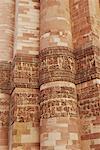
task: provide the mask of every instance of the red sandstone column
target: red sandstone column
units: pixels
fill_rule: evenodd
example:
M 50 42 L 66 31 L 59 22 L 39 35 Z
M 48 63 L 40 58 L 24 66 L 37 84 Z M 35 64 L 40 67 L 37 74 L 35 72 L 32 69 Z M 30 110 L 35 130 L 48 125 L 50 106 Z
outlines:
M 70 0 L 71 17 L 72 27 L 73 42 L 75 55 L 76 67 L 76 81 L 77 93 L 78 103 L 80 118 L 80 125 L 81 145 L 81 150 L 99 150 L 100 148 L 100 68 L 100 38 L 100 14 L 99 1 L 85 0 L 80 0 L 76 1 L 74 0 Z
M 10 88 L 10 66 L 9 62 L 10 62 L 12 58 L 13 48 L 13 40 L 14 22 L 14 0 L 0 0 L 0 150 L 8 150 L 8 139 L 9 121 L 9 112 L 10 94 L 9 96 L 10 92 L 9 90 Z
M 16 10 L 15 29 L 14 54 L 14 58 L 12 66 L 12 83 L 13 89 L 11 97 L 11 122 L 10 126 L 11 132 L 11 140 L 10 146 L 11 150 L 39 150 L 39 99 L 39 95 L 38 74 L 38 67 L 39 63 L 38 59 L 39 49 L 39 1 L 33 0 L 20 0 L 16 1 Z
M 41 6 L 40 11 L 40 78 L 39 76 L 40 82 L 40 108 L 41 112 L 40 127 L 40 149 L 43 150 L 69 150 L 73 149 L 74 150 L 78 150 L 80 149 L 79 145 L 78 128 L 78 122 L 77 105 L 76 90 L 74 77 L 75 73 L 74 54 L 73 56 L 72 45 L 71 28 L 70 21 L 69 0 L 41 0 L 40 3 Z
M 13 39 L 14 23 L 14 0 L 0 0 L 0 60 L 3 61 L 10 61 L 12 59 L 13 49 Z

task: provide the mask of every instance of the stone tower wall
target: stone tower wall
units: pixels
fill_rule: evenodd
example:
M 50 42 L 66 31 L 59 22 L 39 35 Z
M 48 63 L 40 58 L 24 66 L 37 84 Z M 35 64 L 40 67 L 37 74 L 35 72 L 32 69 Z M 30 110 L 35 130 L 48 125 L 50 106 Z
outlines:
M 0 150 L 76 150 L 100 150 L 100 82 L 100 16 L 100 0 L 0 0 Z
M 40 84 L 40 116 L 41 114 L 40 123 L 40 150 L 51 149 L 57 150 L 64 149 L 62 150 L 71 149 L 79 150 L 78 124 L 77 103 L 76 93 L 75 80 L 75 64 L 73 51 L 72 46 L 71 22 L 70 17 L 69 2 L 68 0 L 64 0 L 52 1 L 46 0 L 42 1 L 42 0 L 40 2 L 40 17 L 41 15 L 40 24 L 40 66 L 39 70 L 40 74 L 39 78 Z
M 11 77 L 12 89 L 10 107 L 10 144 L 9 146 L 11 150 L 30 150 L 34 149 L 39 150 L 39 115 L 40 117 L 39 108 L 39 86 L 38 82 L 39 78 L 38 68 L 39 64 L 39 60 L 38 56 L 39 52 L 39 7 L 40 5 L 38 0 L 20 0 L 16 1 L 15 22 L 15 29 L 14 50 L 14 54 L 11 68 L 11 72 L 12 76 Z
M 1 0 L 0 3 L 0 150 L 8 150 L 8 140 L 9 134 L 8 136 L 9 128 L 9 114 L 10 96 L 10 75 L 11 63 L 10 63 L 12 58 L 13 52 L 13 47 L 14 23 L 14 17 L 15 13 L 14 7 L 15 5 L 14 0 Z
M 99 0 L 93 1 L 95 0 L 88 0 L 80 1 L 82 0 L 77 1 L 71 0 L 70 3 L 71 16 L 72 24 L 72 31 L 74 48 L 75 60 L 76 72 L 75 83 L 76 81 L 77 95 L 78 105 L 80 120 L 80 131 L 81 141 L 80 146 L 81 144 L 81 149 L 84 150 L 100 149 L 100 99 L 99 101 L 100 94 L 99 89 L 100 91 L 100 70 L 99 72 L 100 64 L 100 59 L 99 61 L 100 53 L 100 24 L 100 2 Z

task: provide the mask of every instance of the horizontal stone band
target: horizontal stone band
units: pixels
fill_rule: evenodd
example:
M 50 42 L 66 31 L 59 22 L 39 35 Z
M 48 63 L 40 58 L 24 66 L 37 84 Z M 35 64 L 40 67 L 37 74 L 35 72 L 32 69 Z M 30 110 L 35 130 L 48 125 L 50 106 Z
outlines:
M 51 82 L 44 84 L 40 86 L 40 91 L 41 91 L 47 88 L 54 87 L 64 87 L 65 86 L 75 88 L 75 84 L 70 82 L 60 81 L 54 81 L 56 82 Z

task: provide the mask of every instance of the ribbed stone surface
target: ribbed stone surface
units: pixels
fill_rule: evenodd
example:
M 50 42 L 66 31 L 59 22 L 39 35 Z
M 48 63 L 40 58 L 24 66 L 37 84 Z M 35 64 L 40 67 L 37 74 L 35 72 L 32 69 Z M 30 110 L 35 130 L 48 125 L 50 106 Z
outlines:
M 0 136 L 1 134 L 0 139 L 0 149 L 2 150 L 5 149 L 3 150 L 8 150 L 8 136 L 9 122 L 9 108 L 10 96 L 8 94 L 2 93 L 0 91 Z
M 80 149 L 79 142 L 78 130 L 78 121 L 77 100 L 76 96 L 75 77 L 75 60 L 72 48 L 71 24 L 70 20 L 69 1 L 67 0 L 60 0 L 56 1 L 56 0 L 52 1 L 46 0 L 42 1 L 42 0 L 40 2 L 41 5 L 40 10 L 41 21 L 40 19 L 40 53 L 39 57 L 40 61 L 39 73 L 40 93 L 40 118 L 41 116 L 40 123 L 40 149 L 43 150 L 52 149 L 57 150 L 61 150 L 69 149 L 78 150 Z M 69 126 L 70 122 L 74 125 L 72 130 Z M 49 126 L 49 122 L 51 122 L 50 124 Z M 74 124 L 75 122 L 77 125 L 76 125 Z M 77 126 L 77 129 L 76 131 L 76 127 Z M 64 132 L 65 129 L 65 134 Z
M 12 63 L 11 72 L 11 83 L 12 89 L 10 111 L 10 138 L 11 136 L 10 145 L 10 149 L 17 150 L 39 150 L 39 123 L 40 119 L 39 118 L 40 114 L 39 109 L 39 86 L 38 82 L 39 78 L 39 74 L 38 70 L 39 64 L 39 56 L 38 58 L 39 50 L 39 5 L 40 5 L 38 0 L 20 0 L 16 1 L 16 6 L 15 33 L 14 54 L 14 58 Z
M 0 150 L 100 150 L 100 0 L 0 0 Z
M 26 150 L 27 148 L 29 149 L 33 149 L 39 150 L 39 102 L 38 100 L 39 90 L 26 88 L 16 88 L 13 93 L 11 97 L 11 123 L 12 131 L 13 141 L 12 145 L 13 149 L 21 149 Z
M 93 79 L 95 80 L 88 81 L 77 85 L 78 101 L 79 112 L 80 116 L 80 124 L 81 126 L 80 131 L 82 143 L 82 150 L 93 148 L 96 149 L 96 147 L 99 147 L 100 132 L 100 100 L 99 101 L 100 93 L 99 94 L 100 86 L 100 79 Z M 83 146 L 84 144 L 86 145 L 85 147 Z
M 72 0 L 70 2 L 71 15 L 72 25 L 73 42 L 75 50 L 75 55 L 76 75 L 75 79 L 77 90 L 77 94 L 78 104 L 80 119 L 80 127 L 81 145 L 81 149 L 84 150 L 99 150 L 100 148 L 100 91 L 100 66 L 100 58 L 99 60 L 100 54 L 100 6 L 100 1 L 95 1 L 87 0 L 74 2 L 76 1 Z
M 10 96 L 10 88 L 11 90 L 10 81 L 10 76 L 11 64 L 8 62 L 11 62 L 13 54 L 14 34 L 14 29 L 15 9 L 14 4 L 15 6 L 15 1 L 13 0 L 0 0 L 0 150 L 8 150 L 9 136 L 8 137 L 9 129 L 9 114 Z

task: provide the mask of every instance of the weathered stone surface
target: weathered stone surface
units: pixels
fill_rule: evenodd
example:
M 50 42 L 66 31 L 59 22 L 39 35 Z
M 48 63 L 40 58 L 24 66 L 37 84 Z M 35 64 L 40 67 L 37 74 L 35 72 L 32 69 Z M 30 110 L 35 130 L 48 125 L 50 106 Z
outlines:
M 78 128 L 77 123 L 78 125 L 77 119 L 73 118 L 65 117 L 52 117 L 54 118 L 45 119 L 41 119 L 40 126 L 41 130 L 40 141 L 40 145 L 41 149 L 56 149 L 54 150 L 58 149 L 62 149 L 64 150 L 69 149 L 78 150 L 80 149 L 79 140 L 78 140 L 79 138 L 77 132 L 78 134 Z M 73 147 L 74 145 L 74 149 Z
M 100 68 L 99 70 L 100 66 L 99 68 L 100 60 L 99 61 L 100 52 L 100 48 L 99 48 L 95 46 L 90 46 L 90 47 L 83 49 L 79 50 L 81 49 L 76 50 L 75 53 L 75 57 L 76 75 L 75 80 L 76 84 L 77 84 L 89 81 L 90 80 L 97 78 L 99 79 L 100 77 Z
M 28 88 L 39 88 L 38 83 L 39 78 L 38 67 L 39 67 L 38 60 L 38 56 L 30 55 L 17 55 L 14 60 L 12 64 L 12 87 L 15 88 L 13 87 Z
M 8 139 L 9 125 L 9 110 L 10 98 L 9 94 L 1 93 L 0 91 L 0 136 L 1 134 L 0 139 L 0 149 L 3 149 L 8 150 Z
M 100 126 L 100 99 L 99 101 L 100 95 L 100 91 L 99 93 L 100 87 L 100 79 L 95 79 L 87 82 L 86 82 L 77 85 L 78 101 L 78 105 L 80 117 L 80 131 L 82 143 L 82 147 L 85 143 L 88 146 L 84 147 L 88 149 L 93 147 L 95 148 L 97 144 L 96 144 L 100 136 L 99 132 Z
M 98 0 L 19 0 L 15 2 L 14 0 L 0 0 L 0 79 L 0 150 L 67 150 L 100 150 L 100 1 Z
M 10 78 L 11 72 L 11 63 L 4 62 L 0 62 L 0 90 L 3 92 L 9 93 L 11 88 Z
M 59 117 L 63 117 L 67 116 L 72 117 L 77 117 L 77 107 L 76 92 L 75 85 L 73 84 L 71 85 L 70 82 L 64 82 L 64 85 L 63 82 L 60 82 L 59 86 L 58 85 L 59 82 L 54 82 L 54 85 L 51 81 L 51 85 L 47 85 L 41 88 L 40 89 L 40 102 L 41 118 L 46 118 Z M 71 86 L 69 87 L 70 84 Z
M 40 1 L 40 50 L 44 49 L 48 47 L 60 46 L 64 46 L 67 47 L 72 48 L 72 41 L 71 26 L 70 17 L 69 0 L 55 0 L 51 1 L 47 0 L 48 1 L 44 0 L 45 1 Z
M 46 149 L 50 150 L 52 149 L 56 150 L 67 149 L 80 150 L 79 143 L 78 130 L 75 128 L 68 130 L 68 123 L 63 122 L 68 118 L 68 122 L 72 124 L 76 123 L 78 128 L 78 120 L 77 101 L 76 97 L 75 76 L 75 61 L 74 54 L 72 48 L 72 44 L 71 25 L 70 18 L 69 1 L 67 0 L 63 0 L 53 1 L 45 0 L 40 2 L 40 14 L 41 18 L 40 23 L 40 49 L 39 58 L 40 62 L 39 73 L 40 95 L 40 113 L 41 117 L 40 122 L 40 149 L 42 150 L 46 150 Z M 62 120 L 61 125 L 59 121 L 57 123 L 57 120 Z M 49 125 L 49 121 L 51 121 L 51 125 Z M 66 136 L 64 133 L 66 132 Z M 65 128 L 65 132 L 64 131 Z
M 14 54 L 27 54 L 38 55 L 39 53 L 39 15 L 40 1 L 38 0 L 28 0 L 30 1 L 22 0 L 18 0 L 20 1 L 16 2 L 16 15 L 15 22 L 16 20 L 15 27 L 16 27 L 15 32 L 16 35 L 15 40 L 15 47 L 14 47 L 15 49 Z
M 13 93 L 11 97 L 11 124 L 13 124 L 15 122 L 33 122 L 33 123 L 35 127 L 38 123 L 39 125 L 39 98 L 38 100 L 39 94 L 39 90 L 37 89 L 21 88 L 16 88 L 13 92 Z
M 78 104 L 80 115 L 81 120 L 83 118 L 88 118 L 92 117 L 91 118 L 93 117 L 100 116 L 100 103 L 99 99 L 100 95 L 99 91 L 100 87 L 100 84 L 96 82 L 96 79 L 90 81 L 88 81 L 86 85 L 86 83 L 82 83 L 82 85 L 78 84 L 77 87 L 77 92 Z
M 1 17 L 0 22 L 0 62 L 3 61 L 8 61 L 8 62 L 12 60 L 13 54 L 14 37 L 14 30 L 15 14 L 15 0 L 1 0 L 0 3 L 0 19 Z
M 17 54 L 12 64 L 12 75 L 11 79 L 12 81 L 12 87 L 13 91 L 11 95 L 10 110 L 10 130 L 12 131 L 11 135 L 12 134 L 13 143 L 10 144 L 11 149 L 21 149 L 23 150 L 28 148 L 29 149 L 37 148 L 35 149 L 38 150 L 39 148 L 39 127 L 40 117 L 39 98 L 39 89 L 38 80 L 39 76 L 38 69 L 38 56 L 34 55 L 24 54 L 20 54 L 22 55 Z
M 100 58 L 100 1 L 83 0 L 85 1 L 80 0 L 74 1 L 76 0 L 71 0 L 70 3 L 71 16 L 72 28 L 72 36 L 74 48 L 76 72 L 75 83 L 76 81 L 77 96 L 79 112 L 80 119 L 80 123 L 81 149 L 84 150 L 90 150 L 94 149 L 95 150 L 99 150 L 100 148 L 100 96 L 99 92 L 100 78 L 100 61 L 99 56 Z
M 39 77 L 38 67 L 39 65 L 39 56 L 38 58 L 39 52 L 39 10 L 40 2 L 37 0 L 28 0 L 30 1 L 22 0 L 18 0 L 20 1 L 16 1 L 16 10 L 15 27 L 15 31 L 14 52 L 14 58 L 12 64 L 12 71 L 11 69 L 12 75 L 11 79 L 12 89 L 11 97 L 10 114 L 10 133 L 11 139 L 9 144 L 9 148 L 12 150 L 33 150 L 31 149 L 39 150 L 39 120 L 40 122 L 39 115 L 40 115 L 39 110 L 39 83 L 38 85 Z
M 74 83 L 75 81 L 75 61 L 74 56 L 71 50 L 66 47 L 50 47 L 52 48 L 47 48 L 41 51 L 40 52 L 40 66 L 39 71 L 40 75 L 39 79 L 40 81 L 40 85 L 45 83 L 57 81 L 69 81 Z

